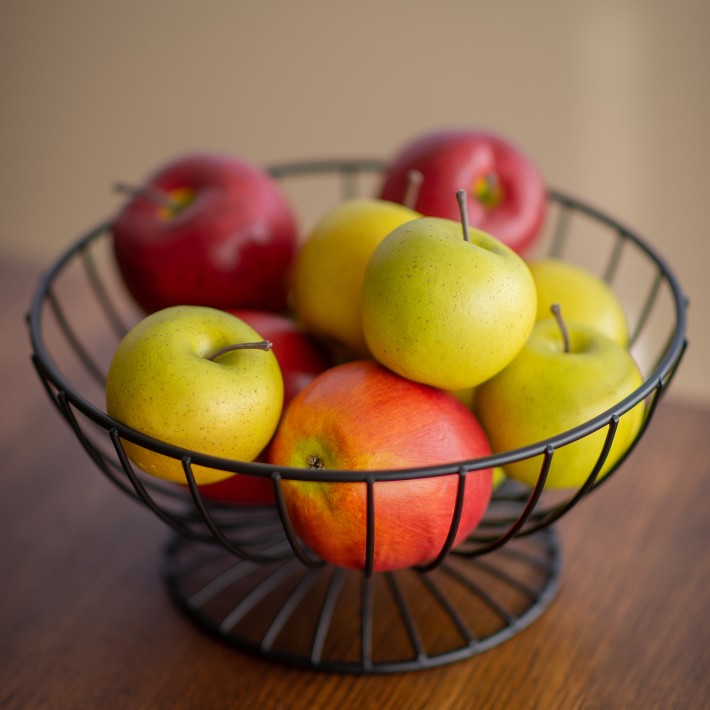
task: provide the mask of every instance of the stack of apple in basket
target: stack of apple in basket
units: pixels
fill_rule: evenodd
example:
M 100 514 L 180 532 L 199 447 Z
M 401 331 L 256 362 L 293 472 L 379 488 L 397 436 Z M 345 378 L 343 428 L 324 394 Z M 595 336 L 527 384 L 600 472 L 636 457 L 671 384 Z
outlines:
M 366 490 L 357 484 L 320 482 L 317 471 L 410 469 L 476 459 L 530 445 L 582 424 L 621 401 L 643 382 L 629 349 L 625 312 L 606 282 L 579 266 L 550 258 L 527 258 L 543 225 L 547 201 L 544 182 L 530 159 L 506 138 L 476 128 L 428 133 L 408 143 L 385 167 L 377 196 L 343 200 L 326 208 L 311 230 L 300 234 L 293 211 L 279 184 L 260 169 L 232 156 L 204 154 L 182 156 L 160 169 L 128 199 L 112 224 L 114 254 L 125 285 L 145 314 L 124 337 L 114 353 L 106 384 L 107 413 L 117 421 L 162 441 L 213 456 L 313 471 L 313 476 L 282 480 L 281 488 L 292 527 L 310 549 L 332 564 L 362 569 L 366 556 Z M 376 487 L 374 570 L 391 570 L 425 563 L 435 558 L 446 541 L 460 484 L 456 475 L 379 482 Z M 456 545 L 479 525 L 495 488 L 506 476 L 533 487 L 541 470 L 538 457 L 499 468 L 467 472 Z M 273 501 L 271 481 L 197 465 L 192 469 L 203 496 L 239 503 Z M 606 433 L 596 432 L 559 450 L 546 477 L 547 488 L 570 488 L 582 485 L 598 456 Z M 127 457 L 145 473 L 185 485 L 182 462 L 124 441 Z M 643 421 L 643 402 L 622 416 L 600 477 L 604 476 L 627 450 Z

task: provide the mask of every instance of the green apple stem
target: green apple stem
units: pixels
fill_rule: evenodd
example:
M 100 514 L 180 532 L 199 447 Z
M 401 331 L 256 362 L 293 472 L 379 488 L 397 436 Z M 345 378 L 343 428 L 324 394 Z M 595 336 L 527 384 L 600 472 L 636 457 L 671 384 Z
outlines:
M 418 170 L 412 169 L 407 172 L 407 185 L 402 205 L 413 210 L 415 209 L 423 180 L 423 174 Z
M 142 197 L 155 203 L 162 207 L 174 212 L 178 211 L 180 207 L 179 203 L 171 197 L 168 193 L 156 188 L 148 186 L 141 186 L 141 187 L 130 185 L 126 183 L 119 182 L 114 184 L 114 191 L 125 194 Z
M 456 195 L 458 202 L 461 219 L 464 240 L 468 242 L 470 239 L 469 224 L 467 208 L 467 195 L 465 190 L 459 189 L 456 193 Z
M 272 347 L 272 343 L 266 339 L 261 341 L 231 344 L 221 348 L 206 359 L 214 361 L 221 356 L 229 352 L 245 349 L 256 349 L 266 351 L 270 350 Z
M 564 352 L 569 353 L 571 349 L 569 333 L 561 313 L 561 309 L 559 304 L 556 303 L 551 305 L 550 309 L 560 329 L 562 335 Z

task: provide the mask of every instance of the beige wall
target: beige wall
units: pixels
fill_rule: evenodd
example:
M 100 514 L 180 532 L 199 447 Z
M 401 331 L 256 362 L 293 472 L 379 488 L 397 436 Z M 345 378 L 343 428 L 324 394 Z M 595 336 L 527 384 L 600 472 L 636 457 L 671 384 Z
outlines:
M 710 401 L 708 314 L 710 310 L 708 190 L 710 183 L 710 4 L 704 0 L 509 1 L 445 0 L 435 3 L 362 0 L 358 2 L 181 1 L 0 0 L 0 138 L 1 172 L 0 251 L 6 255 L 49 262 L 80 231 L 110 214 L 118 203 L 109 188 L 114 179 L 136 180 L 166 158 L 195 147 L 228 151 L 259 162 L 306 157 L 387 155 L 412 134 L 437 126 L 471 124 L 496 128 L 519 142 L 539 164 L 549 182 L 600 205 L 641 232 L 670 261 L 691 301 L 689 352 L 672 389 L 673 395 Z

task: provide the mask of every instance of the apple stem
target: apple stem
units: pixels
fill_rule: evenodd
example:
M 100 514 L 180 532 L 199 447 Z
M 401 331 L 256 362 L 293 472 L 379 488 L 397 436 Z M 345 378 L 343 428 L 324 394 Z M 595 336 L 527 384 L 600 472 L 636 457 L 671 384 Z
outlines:
M 256 349 L 266 351 L 270 350 L 272 347 L 272 343 L 266 339 L 261 341 L 231 344 L 221 348 L 206 359 L 214 361 L 221 356 L 229 352 L 245 349 Z
M 404 206 L 414 210 L 417 202 L 423 180 L 423 174 L 418 170 L 412 169 L 407 172 L 407 184 L 403 202 Z
M 561 309 L 560 304 L 556 303 L 551 305 L 550 309 L 560 329 L 562 335 L 564 352 L 569 353 L 571 349 L 569 333 L 561 313 Z
M 307 458 L 307 468 L 314 470 L 319 470 L 324 468 L 324 464 L 322 460 L 319 456 L 315 455 L 309 455 Z
M 175 200 L 166 192 L 156 188 L 148 186 L 137 187 L 126 183 L 119 182 L 114 184 L 113 188 L 115 192 L 141 197 L 149 200 L 172 211 L 177 211 L 180 207 L 179 203 Z
M 467 195 L 465 189 L 459 189 L 456 193 L 456 195 L 458 202 L 463 232 L 464 241 L 470 241 L 469 225 L 467 207 Z

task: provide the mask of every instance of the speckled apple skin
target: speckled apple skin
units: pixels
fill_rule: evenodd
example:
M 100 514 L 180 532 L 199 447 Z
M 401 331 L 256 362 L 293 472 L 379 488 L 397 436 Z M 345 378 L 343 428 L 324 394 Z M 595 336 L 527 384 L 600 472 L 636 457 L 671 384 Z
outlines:
M 502 370 L 522 348 L 534 325 L 537 302 L 535 286 L 528 267 L 521 257 L 493 237 L 477 230 L 470 230 L 470 241 L 465 241 L 460 223 L 440 218 L 421 218 L 396 228 L 375 249 L 366 268 L 362 293 L 363 329 L 368 346 L 374 358 L 402 376 L 443 389 L 458 390 L 476 386 Z
M 475 416 L 451 394 L 401 378 L 373 361 L 357 361 L 340 365 L 318 376 L 292 401 L 270 447 L 269 460 L 274 465 L 307 468 L 316 456 L 326 469 L 379 471 L 429 466 L 484 457 L 490 453 L 489 443 Z M 456 475 L 374 483 L 375 511 L 374 570 L 391 570 L 424 563 L 436 557 L 446 540 L 454 510 L 458 481 Z M 318 482 L 316 470 L 311 481 L 283 480 L 283 492 L 290 520 L 304 543 L 328 562 L 344 567 L 363 568 L 365 563 L 366 529 L 366 483 Z M 463 512 L 455 544 L 459 544 L 478 525 L 489 503 L 491 492 L 491 469 L 467 473 Z
M 273 351 L 239 350 L 225 354 L 213 361 L 207 358 L 221 348 L 234 343 L 255 342 L 263 339 L 253 328 L 229 313 L 212 308 L 196 306 L 176 306 L 155 312 L 138 322 L 119 343 L 111 362 L 106 383 L 107 413 L 119 422 L 162 441 L 205 454 L 246 461 L 253 460 L 266 446 L 277 426 L 283 406 L 283 380 Z M 125 447 L 130 459 L 142 470 L 160 478 L 184 483 L 186 479 L 181 461 L 126 442 Z M 209 483 L 228 477 L 228 472 L 195 465 L 193 469 L 197 483 Z
M 591 328 L 576 324 L 567 324 L 571 343 L 570 353 L 565 353 L 560 329 L 556 320 L 538 321 L 525 348 L 508 367 L 476 390 L 475 409 L 496 452 L 509 451 L 548 439 L 584 423 L 614 407 L 643 383 L 642 374 L 629 352 L 613 340 Z M 559 489 L 580 487 L 592 471 L 602 449 L 608 428 L 604 428 L 555 450 L 545 487 Z M 605 476 L 628 448 L 642 425 L 644 406 L 643 401 L 621 416 L 612 447 L 598 478 Z M 505 466 L 506 475 L 532 486 L 536 484 L 544 460 L 541 454 Z
M 538 297 L 537 320 L 543 320 L 551 317 L 550 307 L 554 304 L 558 304 L 566 321 L 576 322 L 596 328 L 623 346 L 627 347 L 629 339 L 628 319 L 622 305 L 612 288 L 602 279 L 585 267 L 555 258 L 544 258 L 528 262 L 535 284 Z

